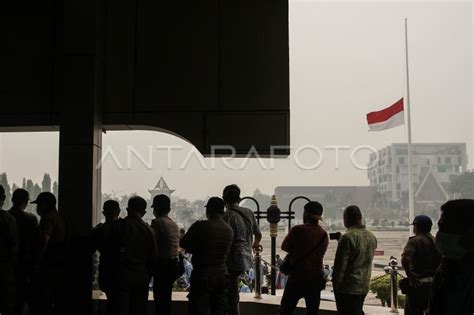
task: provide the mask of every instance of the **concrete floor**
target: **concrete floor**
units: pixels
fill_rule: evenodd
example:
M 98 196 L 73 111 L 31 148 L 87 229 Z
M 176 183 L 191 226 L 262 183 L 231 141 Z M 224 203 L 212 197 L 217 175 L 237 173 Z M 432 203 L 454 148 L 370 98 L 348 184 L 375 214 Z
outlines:
M 265 295 L 262 299 L 255 299 L 252 294 L 248 294 L 242 293 L 240 307 L 241 315 L 274 315 L 278 313 L 278 309 L 281 297 Z M 173 292 L 173 315 L 183 315 L 187 314 L 187 292 Z M 105 314 L 105 303 L 106 299 L 105 295 L 98 292 L 94 292 L 93 297 L 94 298 L 95 314 L 100 315 Z M 365 306 L 364 309 L 366 315 L 385 315 L 392 314 L 389 308 L 386 308 L 374 306 Z M 320 314 L 324 315 L 337 314 L 335 303 L 331 301 L 321 301 Z M 294 315 L 305 315 L 306 313 L 304 301 L 301 300 Z M 153 297 L 150 292 L 149 301 L 149 314 L 152 315 L 154 308 L 152 301 Z M 400 310 L 400 314 L 403 314 L 403 310 Z

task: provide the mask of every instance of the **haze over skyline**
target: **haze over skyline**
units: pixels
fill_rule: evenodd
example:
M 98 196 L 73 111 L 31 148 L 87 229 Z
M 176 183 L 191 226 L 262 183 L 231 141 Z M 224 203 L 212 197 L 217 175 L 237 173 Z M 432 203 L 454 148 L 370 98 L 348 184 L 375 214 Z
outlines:
M 205 170 L 194 157 L 182 171 L 179 167 L 186 161 L 192 148 L 190 144 L 171 135 L 150 131 L 108 132 L 103 137 L 104 152 L 110 148 L 125 169 L 119 171 L 112 159 L 107 159 L 103 165 L 102 182 L 103 192 L 122 194 L 137 193 L 148 197 L 147 189 L 151 189 L 162 175 L 172 189 L 176 189 L 175 195 L 192 199 L 221 194 L 222 187 L 229 183 L 238 183 L 246 196 L 258 188 L 270 195 L 276 186 L 349 185 L 368 185 L 367 171 L 354 168 L 350 156 L 355 147 L 368 145 L 378 149 L 392 143 L 406 142 L 405 127 L 400 127 L 386 131 L 369 133 L 365 118 L 367 113 L 390 105 L 405 94 L 404 17 L 409 19 L 410 72 L 413 134 L 413 142 L 467 142 L 469 158 L 474 159 L 473 46 L 473 5 L 471 1 L 449 2 L 326 2 L 302 0 L 291 2 L 290 8 L 291 145 L 296 150 L 305 146 L 317 146 L 323 153 L 323 161 L 317 170 L 303 170 L 296 165 L 295 153 L 288 158 L 275 160 L 273 169 L 262 170 L 258 160 L 249 161 L 244 170 L 228 170 L 220 159 L 213 170 Z M 0 172 L 7 172 L 10 183 L 20 184 L 23 176 L 39 182 L 45 171 L 57 180 L 58 146 L 58 133 L 9 133 L 0 134 Z M 132 159 L 131 169 L 127 168 L 127 148 L 130 144 L 146 161 L 152 145 L 152 168 L 148 169 L 136 159 Z M 315 152 L 309 149 L 298 154 L 299 162 L 305 165 L 315 164 L 319 158 Z M 168 153 L 164 150 L 156 150 L 156 146 L 179 145 L 184 149 L 172 151 L 171 169 L 168 169 Z M 348 150 L 340 151 L 340 167 L 336 170 L 336 158 L 334 149 L 323 149 L 328 146 L 349 146 Z M 356 156 L 356 162 L 366 165 L 369 151 L 364 151 Z M 231 162 L 235 166 L 240 166 L 243 160 Z M 204 159 L 207 166 L 211 167 L 211 159 Z M 270 166 L 270 160 L 264 160 L 265 165 Z

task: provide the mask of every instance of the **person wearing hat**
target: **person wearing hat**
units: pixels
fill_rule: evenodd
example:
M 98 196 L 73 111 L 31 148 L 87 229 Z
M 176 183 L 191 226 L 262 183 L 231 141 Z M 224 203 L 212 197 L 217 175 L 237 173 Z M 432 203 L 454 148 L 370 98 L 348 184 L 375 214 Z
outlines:
M 17 189 L 13 192 L 12 199 L 13 207 L 9 210 L 9 214 L 15 218 L 17 224 L 19 237 L 19 250 L 18 263 L 15 268 L 16 288 L 15 314 L 23 314 L 27 303 L 27 298 L 29 295 L 30 284 L 34 268 L 34 252 L 37 235 L 38 220 L 36 216 L 25 211 L 29 202 L 29 192 L 23 189 Z
M 128 215 L 123 219 L 117 220 L 112 224 L 111 229 L 110 237 L 107 237 L 107 245 L 112 249 L 114 257 L 118 257 L 117 263 L 119 272 L 116 275 L 117 284 L 114 289 L 114 302 L 113 309 L 120 315 L 146 315 L 150 281 L 156 261 L 156 243 L 153 229 L 142 219 L 146 213 L 147 203 L 141 196 L 133 196 L 128 200 L 127 211 Z
M 373 233 L 366 229 L 362 222 L 362 214 L 360 208 L 354 205 L 346 207 L 343 214 L 344 224 L 347 229 L 346 233 L 342 235 L 338 242 L 334 263 L 332 280 L 338 313 L 339 315 L 352 314 L 364 314 L 363 309 L 364 302 L 369 290 L 374 255 L 377 244 L 377 240 Z
M 193 270 L 191 276 L 191 284 L 188 297 L 189 301 L 189 315 L 212 314 L 227 314 L 227 281 L 228 275 L 227 262 L 227 258 L 233 239 L 233 230 L 223 219 L 225 205 L 223 200 L 217 197 L 213 197 L 208 200 L 206 207 L 206 212 L 207 220 L 195 222 L 188 230 L 186 234 L 180 239 L 180 246 L 192 255 Z
M 14 267 L 17 261 L 18 253 L 18 245 L 19 241 L 16 223 L 14 218 L 2 209 L 6 198 L 4 187 L 0 184 L 0 314 L 10 315 L 14 315 L 15 297 L 15 286 Z
M 99 252 L 99 264 L 98 269 L 99 277 L 98 282 L 100 290 L 106 294 L 107 298 L 107 314 L 116 314 L 113 310 L 113 302 L 115 295 L 114 289 L 117 285 L 116 276 L 118 263 L 115 258 L 111 247 L 106 246 L 106 237 L 108 237 L 113 223 L 118 220 L 121 211 L 119 203 L 114 200 L 106 200 L 103 205 L 103 214 L 105 219 L 105 223 L 100 223 L 93 228 L 91 237 L 92 241 L 92 253 Z
M 408 279 L 409 287 L 406 293 L 405 314 L 410 315 L 423 315 L 427 308 L 429 299 L 430 289 L 434 275 L 441 261 L 441 257 L 436 247 L 434 238 L 430 232 L 433 224 L 431 219 L 425 215 L 417 215 L 412 223 L 414 236 L 410 238 L 405 246 L 402 254 L 401 263 L 406 273 Z
M 174 282 L 181 276 L 178 271 L 179 257 L 178 259 L 179 249 L 180 231 L 178 226 L 169 216 L 171 209 L 171 202 L 168 196 L 161 194 L 154 197 L 152 207 L 154 211 L 155 219 L 152 221 L 151 226 L 155 233 L 157 248 L 157 263 L 154 274 L 153 289 L 154 294 L 155 312 L 158 315 L 167 315 L 171 314 L 172 298 L 172 291 Z
M 31 204 L 36 204 L 36 210 L 40 218 L 38 230 L 38 253 L 36 259 L 36 270 L 34 273 L 32 283 L 32 299 L 31 303 L 32 309 L 32 314 L 47 314 L 51 312 L 56 312 L 62 301 L 60 297 L 61 289 L 64 284 L 65 278 L 66 229 L 64 220 L 60 215 L 56 207 L 56 198 L 51 192 L 41 192 Z
M 321 292 L 325 286 L 325 282 L 323 274 L 323 259 L 327 249 L 329 241 L 327 232 L 319 225 L 319 221 L 322 219 L 323 207 L 318 201 L 310 201 L 304 207 L 303 220 L 305 224 L 294 226 L 290 231 L 283 241 L 281 248 L 292 256 L 292 269 L 289 273 L 287 281 L 281 302 L 280 315 L 289 315 L 293 314 L 299 300 L 304 297 L 306 304 L 307 314 L 317 314 L 319 309 Z

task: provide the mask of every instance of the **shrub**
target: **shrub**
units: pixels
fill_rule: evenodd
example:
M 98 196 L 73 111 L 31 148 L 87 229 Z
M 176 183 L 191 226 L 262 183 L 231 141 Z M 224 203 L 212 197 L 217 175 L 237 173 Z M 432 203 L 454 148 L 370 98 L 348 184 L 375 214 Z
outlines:
M 386 306 L 391 307 L 390 290 L 390 275 L 386 274 L 379 276 L 375 277 L 371 280 L 370 287 L 370 291 L 376 294 L 376 298 L 380 299 L 382 306 Z M 398 304 L 399 308 L 403 308 L 405 304 L 405 295 L 398 295 Z M 398 275 L 398 281 L 403 278 L 401 275 Z

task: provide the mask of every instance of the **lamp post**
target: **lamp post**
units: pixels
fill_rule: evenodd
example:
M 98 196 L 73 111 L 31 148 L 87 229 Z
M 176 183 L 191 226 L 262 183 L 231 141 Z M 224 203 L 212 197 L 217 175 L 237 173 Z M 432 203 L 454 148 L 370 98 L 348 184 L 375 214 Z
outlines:
M 289 205 L 289 210 L 284 212 L 280 211 L 277 204 L 276 196 L 273 194 L 270 206 L 266 211 L 260 211 L 260 207 L 256 199 L 252 197 L 245 197 L 241 199 L 241 203 L 244 200 L 252 200 L 257 206 L 257 211 L 254 212 L 258 223 L 260 226 L 260 219 L 266 219 L 270 224 L 271 250 L 271 294 L 276 296 L 276 271 L 275 267 L 276 261 L 276 239 L 278 235 L 278 224 L 281 219 L 287 219 L 289 229 L 291 229 L 292 219 L 295 219 L 295 212 L 292 211 L 293 204 L 296 200 L 303 199 L 309 203 L 310 199 L 304 196 L 299 196 L 292 199 Z
M 276 265 L 276 239 L 278 235 L 278 224 L 280 220 L 281 215 L 281 211 L 278 207 L 276 198 L 273 194 L 270 207 L 267 210 L 267 220 L 270 224 L 271 249 L 271 265 L 274 266 Z M 272 282 L 271 291 L 271 295 L 276 295 L 276 269 L 272 267 L 271 270 L 271 284 Z

